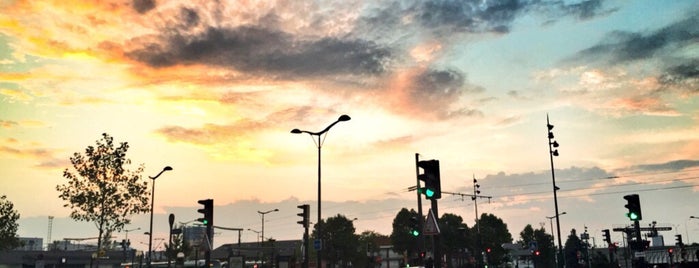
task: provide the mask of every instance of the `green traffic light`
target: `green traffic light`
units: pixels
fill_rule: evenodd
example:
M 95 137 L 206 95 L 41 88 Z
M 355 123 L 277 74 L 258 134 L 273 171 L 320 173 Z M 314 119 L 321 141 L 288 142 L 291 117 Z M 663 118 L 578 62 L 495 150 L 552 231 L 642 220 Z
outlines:
M 425 189 L 425 196 L 429 198 L 434 196 L 435 192 L 431 189 Z
M 416 230 L 412 230 L 410 233 L 414 236 L 416 236 L 416 238 L 419 234 L 420 233 Z
M 628 213 L 627 216 L 632 220 L 638 220 L 638 214 L 634 213 Z

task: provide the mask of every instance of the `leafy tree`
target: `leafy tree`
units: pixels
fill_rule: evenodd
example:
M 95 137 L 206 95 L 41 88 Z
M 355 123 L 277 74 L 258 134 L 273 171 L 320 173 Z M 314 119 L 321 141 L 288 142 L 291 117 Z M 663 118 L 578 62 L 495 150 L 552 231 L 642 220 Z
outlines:
M 458 254 L 460 249 L 464 249 L 467 248 L 467 237 L 468 229 L 467 225 L 463 223 L 462 217 L 454 214 L 446 213 L 440 217 L 438 222 L 439 226 L 443 252 L 447 256 L 447 260 L 451 260 L 452 260 L 454 256 Z M 452 267 L 452 261 L 447 261 L 446 267 Z
M 358 267 L 374 267 L 374 256 L 380 256 L 380 252 L 379 243 L 382 240 L 388 241 L 389 237 L 385 235 L 380 234 L 374 231 L 365 231 L 360 234 L 358 238 L 359 242 L 362 253 L 360 257 L 358 257 L 356 261 L 353 261 L 353 264 Z
M 327 219 L 327 221 L 321 220 L 320 226 L 322 231 L 321 238 L 323 242 L 323 249 L 321 253 L 332 263 L 335 264 L 341 263 L 345 268 L 349 261 L 357 257 L 357 249 L 359 245 L 358 237 L 355 233 L 355 228 L 352 221 L 342 215 L 338 214 L 338 215 Z M 314 228 L 313 237 L 318 238 L 317 228 Z
M 492 214 L 483 213 L 479 219 L 477 228 L 479 228 L 482 245 L 481 249 L 484 250 L 489 248 L 491 251 L 487 255 L 489 264 L 496 266 L 500 266 L 505 259 L 506 255 L 505 249 L 500 246 L 505 243 L 512 243 L 513 239 L 507 228 L 507 225 L 499 218 Z
M 15 248 L 21 245 L 19 238 L 17 236 L 17 232 L 18 226 L 17 222 L 21 215 L 14 209 L 14 205 L 11 201 L 7 200 L 5 195 L 0 196 L 0 197 L 0 250 L 7 250 Z
M 578 252 L 582 252 L 583 248 L 583 244 L 581 239 L 577 235 L 575 229 L 572 229 L 570 234 L 567 239 L 564 246 L 564 251 L 566 267 L 571 267 L 569 268 L 578 267 Z
M 411 223 L 411 217 L 419 218 L 418 214 L 414 209 L 409 210 L 405 208 L 402 208 L 395 217 L 392 224 L 392 232 L 390 237 L 393 249 L 396 253 L 406 253 L 410 256 L 414 256 L 413 253 L 416 253 L 418 249 L 418 238 L 410 234 L 412 228 Z M 421 221 L 425 219 L 417 219 Z
M 70 159 L 75 171 L 64 170 L 63 176 L 69 181 L 65 184 L 56 186 L 60 198 L 67 202 L 64 207 L 71 207 L 71 218 L 78 221 L 93 221 L 99 232 L 98 245 L 98 252 L 102 249 L 104 244 L 109 244 L 108 240 L 113 232 L 123 230 L 124 226 L 131 222 L 129 215 L 150 212 L 149 201 L 148 181 L 141 181 L 141 174 L 144 169 L 143 163 L 134 170 L 129 170 L 124 167 L 132 162 L 125 157 L 129 147 L 128 142 L 122 142 L 116 148 L 112 136 L 104 133 L 101 139 L 96 141 L 96 146 L 88 146 L 83 154 L 76 152 Z
M 539 229 L 533 229 L 531 225 L 527 225 L 520 234 L 521 244 L 526 247 L 532 242 L 535 241 L 541 256 L 535 259 L 536 267 L 555 267 L 555 247 L 553 243 L 553 237 L 547 233 L 543 227 Z

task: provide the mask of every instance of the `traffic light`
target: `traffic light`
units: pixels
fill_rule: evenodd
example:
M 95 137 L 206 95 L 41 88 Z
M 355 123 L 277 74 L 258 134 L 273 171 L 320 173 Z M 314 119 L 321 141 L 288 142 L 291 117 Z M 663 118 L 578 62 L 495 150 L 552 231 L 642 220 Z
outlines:
M 310 205 L 306 204 L 301 205 L 298 206 L 296 206 L 302 210 L 302 211 L 303 212 L 296 214 L 302 218 L 299 222 L 298 220 L 297 223 L 302 225 L 304 228 L 308 228 L 309 226 L 309 216 Z
M 675 235 L 676 243 L 676 245 L 681 246 L 683 246 L 684 245 L 682 240 L 682 236 L 680 234 L 676 234 L 678 235 Z
M 532 254 L 537 257 L 541 255 L 539 254 L 541 254 L 539 250 L 537 249 L 538 250 L 533 250 Z
M 630 220 L 634 221 L 638 221 L 642 220 L 641 206 L 640 204 L 639 195 L 637 194 L 630 194 L 632 195 L 627 195 L 623 198 L 627 200 L 627 204 L 624 206 L 628 209 L 628 213 L 626 215 Z
M 411 217 L 410 220 L 410 229 L 409 233 L 415 237 L 419 236 L 420 234 L 419 223 L 416 217 Z
M 668 248 L 668 251 L 667 249 L 669 257 L 672 258 L 673 254 L 673 250 L 674 252 L 673 248 Z
M 609 229 L 604 229 L 602 230 L 603 234 L 603 238 L 604 240 L 608 245 L 611 244 L 610 231 Z
M 120 243 L 121 246 L 123 250 L 126 250 L 128 246 L 127 247 L 127 242 L 124 238 Z
M 423 193 L 427 199 L 441 199 L 441 188 L 440 175 L 439 160 L 424 160 L 417 163 L 418 167 L 423 169 L 423 174 L 418 175 L 418 179 L 424 182 Z
M 209 226 L 213 226 L 213 199 L 206 199 L 202 200 L 199 200 L 198 203 L 203 205 L 205 207 L 197 210 L 199 213 L 203 214 L 203 218 L 199 218 L 196 220 L 200 222 L 204 225 L 208 227 Z

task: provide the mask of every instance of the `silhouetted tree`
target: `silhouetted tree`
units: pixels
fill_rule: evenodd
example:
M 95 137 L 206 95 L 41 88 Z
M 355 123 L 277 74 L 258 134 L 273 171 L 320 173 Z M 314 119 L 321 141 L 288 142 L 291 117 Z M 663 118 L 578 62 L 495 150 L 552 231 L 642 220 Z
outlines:
M 478 223 L 482 245 L 481 249 L 484 251 L 490 247 L 491 252 L 487 254 L 488 262 L 492 265 L 499 266 L 505 259 L 506 251 L 500 246 L 505 243 L 512 243 L 513 239 L 505 223 L 499 218 L 492 214 L 483 213 L 479 219 Z
M 64 170 L 63 176 L 69 181 L 65 184 L 56 186 L 60 198 L 67 202 L 63 207 L 70 207 L 71 211 L 70 218 L 79 221 L 89 221 L 94 222 L 99 232 L 98 245 L 98 252 L 103 248 L 103 244 L 107 244 L 113 232 L 122 230 L 131 221 L 129 217 L 133 214 L 150 212 L 148 182 L 141 180 L 141 174 L 144 169 L 143 163 L 134 170 L 125 169 L 124 165 L 128 165 L 132 162 L 125 157 L 129 146 L 127 142 L 122 142 L 116 148 L 111 136 L 104 132 L 101 139 L 96 141 L 96 146 L 88 146 L 83 154 L 76 152 L 70 159 L 75 171 Z
M 374 231 L 365 231 L 360 234 L 358 238 L 359 242 L 359 246 L 362 252 L 358 258 L 357 261 L 353 261 L 357 267 L 366 267 L 370 268 L 375 266 L 375 261 L 374 257 L 380 255 L 379 241 L 383 239 L 388 241 L 389 237 L 378 233 Z
M 412 228 L 411 223 L 411 217 L 419 218 L 418 214 L 414 209 L 409 210 L 405 208 L 402 208 L 395 217 L 392 224 L 392 232 L 390 237 L 394 252 L 401 254 L 406 253 L 412 258 L 417 251 L 418 238 L 410 234 Z M 425 219 L 417 219 L 423 221 Z
M 8 200 L 4 194 L 0 198 L 0 250 L 7 250 L 15 248 L 21 245 L 19 238 L 17 236 L 17 232 L 18 226 L 17 222 L 20 218 L 20 214 L 15 210 L 12 202 Z
M 540 255 L 533 260 L 536 262 L 536 267 L 555 267 L 555 248 L 552 235 L 547 234 L 544 228 L 537 229 L 533 229 L 531 225 L 527 225 L 520 234 L 520 242 L 523 246 L 528 248 L 531 242 L 535 241 L 537 245 Z
M 323 256 L 329 260 L 332 264 L 342 263 L 343 267 L 347 266 L 347 261 L 356 258 L 358 245 L 359 247 L 358 237 L 355 233 L 355 228 L 352 221 L 342 215 L 338 214 L 337 216 L 331 217 L 326 220 L 321 220 L 321 229 L 322 231 L 321 238 L 323 242 Z M 311 237 L 317 238 L 318 236 L 315 227 Z
M 467 225 L 463 223 L 462 217 L 454 214 L 446 213 L 440 217 L 438 222 L 439 224 L 443 253 L 447 255 L 447 260 L 446 267 L 452 267 L 452 259 L 458 254 L 460 250 L 467 248 L 467 241 L 466 237 L 468 230 Z
M 583 243 L 577 235 L 575 229 L 572 229 L 570 234 L 565 242 L 564 251 L 566 267 L 573 268 L 578 266 L 578 255 L 582 253 L 583 247 Z

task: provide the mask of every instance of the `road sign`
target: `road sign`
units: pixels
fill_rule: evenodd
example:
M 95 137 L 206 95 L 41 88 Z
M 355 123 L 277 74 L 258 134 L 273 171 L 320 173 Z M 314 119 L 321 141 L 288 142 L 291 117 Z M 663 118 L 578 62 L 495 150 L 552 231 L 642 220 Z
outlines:
M 423 234 L 428 235 L 438 235 L 440 232 L 436 219 L 431 209 L 430 209 L 428 213 L 424 227 Z

